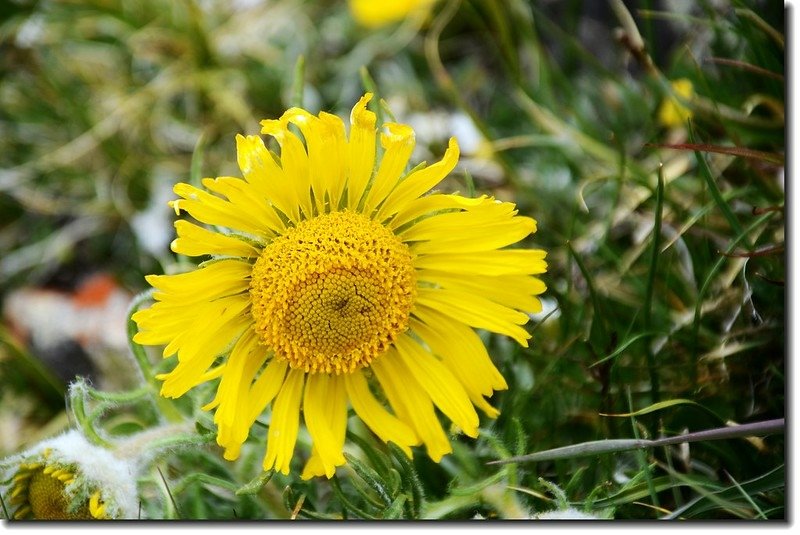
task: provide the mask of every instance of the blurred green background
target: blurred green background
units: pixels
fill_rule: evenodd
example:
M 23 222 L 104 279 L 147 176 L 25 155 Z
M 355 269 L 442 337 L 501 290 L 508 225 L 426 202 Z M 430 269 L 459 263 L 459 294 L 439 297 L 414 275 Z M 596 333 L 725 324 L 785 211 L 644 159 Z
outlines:
M 785 65 L 784 4 L 776 1 L 654 1 L 454 0 L 434 3 L 430 14 L 374 29 L 357 25 L 345 1 L 260 0 L 12 1 L 0 4 L 0 376 L 0 457 L 68 426 L 63 397 L 67 383 L 78 373 L 109 390 L 128 388 L 138 381 L 129 362 L 124 320 L 128 299 L 145 288 L 144 275 L 172 270 L 183 261 L 169 251 L 174 215 L 167 206 L 173 184 L 201 176 L 237 175 L 234 135 L 258 133 L 260 119 L 277 117 L 291 104 L 345 115 L 367 88 L 387 102 L 381 113 L 411 124 L 418 134 L 414 161 L 439 159 L 450 135 L 458 136 L 464 156 L 445 189 L 509 199 L 540 225 L 527 245 L 548 250 L 546 311 L 532 319 L 533 342 L 526 350 L 496 336 L 484 337 L 510 388 L 492 399 L 503 412 L 499 420 L 482 422 L 485 433 L 479 441 L 459 440 L 455 453 L 438 466 L 418 454 L 414 463 L 430 510 L 446 518 L 496 515 L 484 490 L 500 481 L 529 511 L 551 508 L 555 494 L 540 478 L 557 484 L 575 506 L 615 518 L 784 518 L 784 437 L 726 440 L 620 454 L 520 464 L 501 472 L 484 461 L 598 439 L 668 436 L 720 426 L 782 418 L 785 414 L 785 256 L 784 243 Z M 304 509 L 332 515 L 342 508 L 324 481 L 293 485 L 292 494 L 308 496 Z M 675 99 L 692 114 L 691 126 L 658 119 L 664 100 Z M 675 97 L 671 81 L 691 80 L 693 96 Z M 615 417 L 671 400 L 687 400 L 632 417 Z

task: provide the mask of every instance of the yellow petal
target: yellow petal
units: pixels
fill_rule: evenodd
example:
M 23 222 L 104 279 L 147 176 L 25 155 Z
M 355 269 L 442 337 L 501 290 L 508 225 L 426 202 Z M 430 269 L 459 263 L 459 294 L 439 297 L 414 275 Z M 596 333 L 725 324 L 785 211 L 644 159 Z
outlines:
M 433 285 L 482 296 L 502 305 L 528 313 L 537 313 L 541 311 L 542 307 L 540 300 L 534 296 L 543 293 L 546 289 L 545 284 L 539 279 L 531 276 L 521 275 L 508 275 L 500 277 L 488 277 L 477 274 L 472 276 L 463 274 L 423 269 L 417 271 L 417 280 Z
M 427 307 L 438 311 L 452 318 L 471 326 L 510 336 L 523 346 L 527 347 L 527 341 L 530 337 L 529 333 L 519 326 L 528 322 L 528 315 L 500 305 L 480 296 L 442 288 L 418 287 L 417 303 L 418 307 Z
M 231 177 L 219 177 L 214 179 L 208 178 L 202 179 L 202 185 L 210 191 L 225 196 L 249 219 L 258 223 L 259 228 L 264 229 L 265 233 L 272 235 L 278 234 L 286 227 L 268 201 L 258 190 L 242 179 Z
M 368 215 L 379 205 L 394 188 L 404 173 L 407 164 L 415 145 L 415 135 L 413 129 L 406 125 L 395 123 L 385 123 L 385 128 L 389 131 L 381 134 L 381 142 L 385 150 L 373 182 L 367 194 L 363 212 Z
M 172 252 L 189 256 L 218 255 L 231 256 L 247 258 L 257 257 L 260 253 L 254 246 L 241 239 L 208 230 L 184 220 L 177 220 L 175 224 L 178 237 L 171 244 Z
M 164 358 L 174 354 L 178 348 L 197 336 L 204 334 L 206 329 L 213 326 L 210 322 L 229 306 L 243 310 L 249 302 L 249 296 L 241 291 L 229 291 L 228 295 L 216 296 L 203 301 L 188 297 L 183 301 L 180 294 L 164 294 L 159 297 L 164 301 L 158 301 L 150 308 L 137 312 L 133 317 L 140 330 L 134 337 L 135 342 L 145 344 L 167 344 L 163 352 Z
M 263 140 L 257 136 L 246 136 L 236 135 L 238 164 L 246 180 L 266 199 L 294 223 L 299 222 L 299 201 L 295 186 L 277 163 L 274 156 L 266 147 Z
M 236 405 L 232 405 L 234 412 L 220 417 L 218 436 L 218 443 L 226 448 L 225 457 L 230 460 L 238 457 L 241 442 L 237 442 L 243 433 L 245 441 L 248 432 L 257 418 L 278 393 L 283 385 L 287 367 L 286 362 L 282 360 L 272 358 L 255 381 L 253 381 L 269 355 L 261 345 L 255 345 L 246 356 L 238 385 L 240 389 Z M 210 410 L 221 405 L 222 397 L 218 388 L 217 394 L 213 401 L 202 407 L 203 410 Z M 231 379 L 231 388 L 236 388 Z M 226 421 L 231 427 L 226 427 Z
M 347 400 L 343 377 L 319 373 L 309 375 L 306 383 L 303 403 L 304 419 L 322 468 L 322 474 L 329 478 L 335 473 L 336 466 L 346 463 L 343 453 L 347 416 Z M 308 472 L 318 475 L 315 468 Z
M 156 292 L 155 297 L 156 301 L 166 293 L 170 297 L 183 302 L 187 299 L 207 301 L 226 295 L 248 289 L 252 264 L 243 261 L 231 259 L 226 259 L 208 263 L 197 269 L 183 273 L 168 275 L 149 275 L 144 278 L 148 283 L 162 293 Z
M 202 311 L 195 322 L 188 323 L 182 332 L 178 332 L 162 353 L 165 357 L 177 353 L 179 362 L 184 362 L 192 359 L 200 353 L 208 353 L 210 343 L 215 347 L 223 348 L 237 338 L 244 328 L 252 324 L 252 319 L 244 312 L 250 305 L 249 296 L 232 296 L 218 299 L 212 302 L 206 303 L 195 309 L 195 313 Z
M 480 206 L 461 212 L 438 214 L 420 221 L 401 232 L 402 239 L 406 242 L 415 241 L 414 248 L 416 253 L 465 253 L 498 249 L 517 242 L 536 231 L 536 222 L 532 218 L 517 216 L 513 203 L 498 203 L 490 201 Z
M 478 433 L 479 418 L 463 386 L 453 374 L 437 359 L 406 334 L 402 334 L 395 342 L 395 346 L 402 362 L 430 397 L 435 405 L 468 436 L 477 437 Z
M 372 97 L 372 93 L 366 93 L 352 109 L 350 121 L 351 125 L 348 144 L 348 176 L 347 187 L 348 191 L 347 204 L 351 207 L 357 207 L 365 191 L 373 172 L 375 164 L 376 140 L 376 115 L 365 108 Z
M 319 453 L 316 447 L 312 446 L 311 454 L 301 473 L 301 479 L 306 480 L 316 477 L 326 475 L 326 471 Z
M 466 274 L 480 273 L 487 276 L 516 275 L 532 275 L 544 273 L 547 269 L 547 264 L 544 260 L 546 253 L 541 250 L 514 249 L 510 250 L 499 250 L 470 253 L 450 253 L 421 255 L 415 259 L 415 266 L 420 269 L 424 268 Z
M 179 397 L 197 384 L 199 379 L 211 366 L 216 358 L 240 336 L 242 332 L 250 326 L 252 320 L 239 314 L 246 308 L 242 305 L 241 308 L 231 307 L 219 310 L 216 315 L 209 315 L 210 320 L 199 323 L 196 329 L 187 332 L 191 335 L 181 338 L 179 345 L 177 343 L 178 363 L 174 369 L 166 375 L 160 392 L 166 397 Z
M 371 368 L 374 372 L 385 394 L 398 418 L 413 428 L 426 447 L 429 457 L 435 462 L 439 462 L 445 454 L 452 452 L 452 447 L 438 420 L 430 397 L 402 363 L 396 349 L 392 346 L 385 354 L 371 364 Z
M 348 145 L 344 122 L 337 115 L 321 112 L 319 116 L 322 123 L 326 125 L 332 136 L 324 146 L 325 152 L 323 158 L 327 163 L 326 169 L 330 172 L 326 177 L 328 182 L 326 187 L 332 209 L 338 209 L 347 181 L 348 159 Z
M 176 211 L 184 210 L 197 220 L 203 223 L 220 226 L 242 231 L 263 239 L 267 238 L 272 234 L 271 230 L 262 223 L 251 217 L 237 205 L 214 195 L 204 190 L 185 183 L 178 183 L 173 188 L 174 192 L 182 198 L 171 202 L 171 204 Z
M 377 220 L 382 220 L 396 213 L 405 207 L 411 201 L 426 193 L 442 180 L 454 169 L 459 157 L 459 149 L 455 138 L 451 138 L 448 147 L 441 161 L 412 173 L 401 182 L 389 195 L 379 211 Z
M 261 374 L 250 387 L 248 394 L 248 404 L 249 410 L 247 414 L 247 418 L 249 422 L 248 427 L 253 423 L 266 407 L 278 393 L 283 385 L 288 366 L 286 360 L 280 359 L 272 358 L 267 366 Z
M 484 400 L 484 396 L 491 396 L 494 390 L 502 390 L 507 388 L 507 383 L 492 362 L 483 343 L 478 336 L 470 327 L 432 311 L 428 311 L 427 324 L 412 317 L 410 324 L 412 331 L 416 334 L 430 347 L 432 352 L 441 358 L 443 363 L 462 384 L 473 403 L 491 417 L 496 417 L 499 413 Z
M 483 342 L 474 330 L 460 321 L 455 320 L 433 310 L 427 309 L 419 313 L 421 322 L 416 319 L 412 320 L 412 328 L 431 348 L 438 355 L 442 357 L 445 363 L 451 364 L 453 369 L 458 368 L 468 379 L 462 382 L 482 395 L 488 396 L 492 394 L 493 390 L 503 390 L 508 388 L 506 381 L 492 361 Z
M 393 230 L 399 229 L 414 220 L 433 212 L 459 210 L 479 205 L 485 202 L 486 197 L 474 198 L 468 198 L 455 194 L 442 194 L 434 193 L 408 202 L 406 206 L 400 209 L 398 213 L 389 221 L 388 226 Z
M 272 417 L 268 434 L 267 448 L 263 464 L 264 470 L 274 469 L 288 475 L 299 428 L 299 413 L 305 375 L 304 370 L 294 369 L 290 370 L 273 406 Z
M 267 357 L 266 351 L 259 344 L 254 331 L 248 330 L 241 336 L 228 357 L 224 373 L 218 387 L 216 398 L 220 401 L 213 420 L 217 425 L 217 443 L 225 448 L 224 457 L 229 460 L 234 460 L 238 457 L 241 444 L 246 440 L 251 425 L 246 416 L 249 410 L 247 393 L 256 373 L 260 369 Z
M 90 496 L 89 503 L 89 509 L 90 513 L 93 518 L 100 519 L 105 516 L 105 506 L 101 501 L 99 492 L 95 492 Z
M 347 393 L 354 410 L 362 421 L 384 442 L 394 442 L 411 458 L 411 452 L 410 446 L 418 445 L 420 442 L 414 431 L 407 425 L 389 412 L 375 399 L 370 390 L 366 379 L 360 370 L 344 375 L 344 381 L 347 389 Z
M 284 114 L 284 119 L 300 128 L 307 145 L 309 166 L 309 180 L 318 212 L 325 212 L 338 208 L 339 198 L 344 187 L 346 144 L 343 124 L 339 118 L 330 114 L 321 114 L 318 118 L 304 110 L 297 108 L 292 108 Z M 326 208 L 326 197 L 330 206 Z
M 301 140 L 289 130 L 286 120 L 290 112 L 286 112 L 280 120 L 261 120 L 262 134 L 271 135 L 279 144 L 281 148 L 280 160 L 282 169 L 289 184 L 293 185 L 297 201 L 305 216 L 309 218 L 313 216 L 311 200 L 311 187 L 309 171 L 309 161 L 307 152 Z

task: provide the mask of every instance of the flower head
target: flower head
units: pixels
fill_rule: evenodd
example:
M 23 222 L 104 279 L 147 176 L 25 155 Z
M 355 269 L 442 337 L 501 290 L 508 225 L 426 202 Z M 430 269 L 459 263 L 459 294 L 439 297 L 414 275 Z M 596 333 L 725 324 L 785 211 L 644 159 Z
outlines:
M 410 16 L 426 16 L 435 0 L 349 0 L 350 11 L 357 22 L 365 27 L 376 28 L 399 21 Z
M 116 458 L 111 452 L 90 443 L 78 432 L 73 430 L 54 438 L 42 442 L 18 458 L 10 479 L 5 482 L 3 494 L 9 496 L 10 514 L 15 519 L 64 520 L 83 520 L 125 518 L 136 518 L 136 498 L 135 469 L 129 462 Z
M 163 356 L 178 355 L 176 368 L 163 376 L 162 395 L 178 398 L 197 385 L 221 377 L 215 397 L 204 409 L 216 409 L 217 440 L 227 459 L 236 459 L 253 423 L 271 405 L 271 413 L 264 467 L 288 473 L 298 432 L 301 411 L 314 448 L 302 476 L 331 475 L 345 461 L 343 451 L 349 407 L 381 440 L 394 442 L 410 456 L 412 446 L 424 444 L 430 457 L 437 462 L 452 449 L 436 413 L 437 408 L 470 437 L 478 436 L 478 408 L 493 418 L 499 413 L 485 399 L 507 386 L 474 329 L 483 329 L 508 336 L 527 346 L 527 316 L 542 309 L 537 297 L 546 287 L 535 275 L 546 271 L 543 250 L 505 249 L 536 231 L 536 221 L 518 215 L 513 203 L 428 192 L 455 168 L 460 150 L 452 138 L 441 161 L 405 172 L 414 144 L 414 131 L 404 124 L 388 123 L 381 134 L 382 156 L 377 163 L 376 117 L 366 106 L 372 95 L 366 94 L 352 109 L 349 136 L 341 119 L 325 112 L 315 116 L 302 109 L 289 109 L 280 119 L 262 121 L 262 133 L 273 137 L 280 146 L 280 155 L 272 154 L 259 136 L 237 136 L 238 162 L 245 179 L 226 177 L 203 180 L 204 189 L 178 183 L 173 207 L 203 223 L 230 230 L 212 231 L 185 220 L 175 222 L 178 236 L 171 246 L 177 254 L 212 257 L 195 270 L 175 275 L 150 275 L 156 304 L 133 315 L 139 329 L 135 342 L 165 346 Z M 289 128 L 296 125 L 305 142 Z
M 658 119 L 659 123 L 668 128 L 676 127 L 684 125 L 693 115 L 692 111 L 674 96 L 668 96 L 661 104 L 658 113 Z M 694 95 L 694 90 L 692 82 L 688 79 L 683 78 L 673 81 L 671 84 L 672 91 L 679 97 L 686 100 L 691 100 Z

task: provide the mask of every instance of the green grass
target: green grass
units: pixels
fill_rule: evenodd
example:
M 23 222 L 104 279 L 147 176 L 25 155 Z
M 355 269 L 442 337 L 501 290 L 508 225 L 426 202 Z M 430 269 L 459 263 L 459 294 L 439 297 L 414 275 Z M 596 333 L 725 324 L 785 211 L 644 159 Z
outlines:
M 17 287 L 48 284 L 98 269 L 110 272 L 134 294 L 146 289 L 144 275 L 172 270 L 179 260 L 169 250 L 148 248 L 134 229 L 136 218 L 176 182 L 237 173 L 233 135 L 258 132 L 259 119 L 277 117 L 290 105 L 345 114 L 367 86 L 378 94 L 401 122 L 413 113 L 458 112 L 470 118 L 486 142 L 446 184 L 449 189 L 507 199 L 538 221 L 539 231 L 524 245 L 548 250 L 547 300 L 554 312 L 531 321 L 532 345 L 523 349 L 496 335 L 483 338 L 510 387 L 492 398 L 503 414 L 496 420 L 482 420 L 481 438 L 454 437 L 454 453 L 436 465 L 419 452 L 412 462 L 356 425 L 350 428 L 349 465 L 331 481 L 260 473 L 266 427 L 256 425 L 240 460 L 230 464 L 206 443 L 214 422 L 197 408 L 210 392 L 200 391 L 155 409 L 148 396 L 94 393 L 79 420 L 114 437 L 153 427 L 159 414 L 190 417 L 199 438 L 161 452 L 140 481 L 142 515 L 149 518 L 499 518 L 533 514 L 566 505 L 608 519 L 785 519 L 785 440 L 782 432 L 594 453 L 492 465 L 491 461 L 608 439 L 650 440 L 785 417 L 786 338 L 783 162 L 785 153 L 784 10 L 779 2 L 699 2 L 692 13 L 658 11 L 659 3 L 643 1 L 628 21 L 618 2 L 597 3 L 604 20 L 592 19 L 583 2 L 445 0 L 437 3 L 430 19 L 419 29 L 409 22 L 372 31 L 356 26 L 343 2 L 272 1 L 236 12 L 227 2 L 94 0 L 11 2 L 0 9 L 0 299 Z M 6 456 L 65 426 L 63 386 L 4 328 L 0 332 L 0 413 L 5 423 L 15 414 L 22 431 L 0 454 Z M 691 126 L 667 128 L 657 122 L 657 109 L 676 78 L 690 78 L 696 91 Z M 426 139 L 418 132 L 421 158 L 431 161 L 443 154 L 447 137 Z

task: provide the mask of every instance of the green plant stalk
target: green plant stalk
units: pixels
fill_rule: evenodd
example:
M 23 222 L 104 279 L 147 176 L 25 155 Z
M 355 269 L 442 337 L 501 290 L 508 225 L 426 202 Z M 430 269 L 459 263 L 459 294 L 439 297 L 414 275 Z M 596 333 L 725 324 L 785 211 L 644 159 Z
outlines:
M 604 338 L 607 337 L 608 331 L 608 327 L 606 323 L 606 315 L 602 313 L 602 309 L 594 284 L 586 267 L 577 253 L 572 246 L 570 242 L 567 242 L 567 246 L 571 256 L 575 261 L 581 273 L 586 281 L 587 286 L 596 316 L 593 321 L 599 320 L 602 327 Z
M 460 496 L 454 495 L 445 498 L 439 501 L 426 503 L 422 513 L 421 518 L 430 520 L 441 519 L 454 512 L 479 505 L 479 500 L 477 496 L 473 495 Z
M 114 445 L 115 454 L 121 458 L 153 458 L 166 451 L 171 451 L 179 447 L 193 446 L 197 447 L 207 444 L 210 436 L 191 434 L 193 430 L 191 422 L 183 422 L 175 424 L 167 424 L 149 428 L 141 432 L 118 439 Z
M 111 448 L 111 444 L 99 435 L 94 427 L 94 419 L 87 416 L 85 403 L 86 391 L 85 384 L 81 381 L 72 385 L 69 392 L 69 405 L 77 424 L 88 440 L 95 444 L 105 448 Z M 100 415 L 95 414 L 95 419 Z
M 341 488 L 338 478 L 335 475 L 330 481 L 335 494 L 343 507 L 359 516 L 361 519 L 373 520 L 377 519 L 377 517 L 360 508 L 349 500 Z
M 732 502 L 718 496 L 719 490 L 709 490 L 701 486 L 693 484 L 693 481 L 685 475 L 678 472 L 675 472 L 669 475 L 673 477 L 683 484 L 687 486 L 702 497 L 714 503 L 720 508 L 742 519 L 748 519 Z
M 739 494 L 743 491 L 752 495 L 785 488 L 785 480 L 784 465 L 780 465 L 766 473 L 744 482 L 739 487 L 716 489 L 709 493 L 703 488 L 688 484 L 701 495 L 662 518 L 668 520 L 680 518 L 687 511 L 692 511 L 698 504 L 704 500 L 715 503 L 721 507 L 726 507 L 726 501 L 734 488 Z M 685 474 L 675 473 L 673 477 L 684 484 L 690 480 Z
M 524 462 L 539 462 L 588 456 L 626 451 L 637 449 L 659 447 L 668 445 L 755 436 L 764 436 L 783 432 L 785 427 L 785 419 L 777 419 L 711 429 L 680 435 L 653 440 L 641 439 L 611 439 L 586 442 L 569 446 L 560 447 L 531 454 L 487 462 L 488 465 Z
M 454 16 L 461 4 L 461 0 L 450 0 L 433 21 L 431 29 L 425 38 L 424 45 L 425 56 L 432 74 L 437 84 L 452 100 L 455 105 L 469 116 L 475 126 L 486 140 L 491 140 L 492 137 L 488 127 L 477 112 L 463 97 L 449 73 L 442 62 L 439 52 L 439 40 L 444 29 Z M 496 152 L 493 156 L 503 169 L 512 185 L 519 185 L 521 181 L 515 167 L 510 165 L 505 156 Z
M 291 94 L 291 105 L 294 107 L 302 107 L 303 103 L 305 83 L 305 57 L 301 54 L 297 59 L 294 70 L 294 76 Z
M 500 518 L 507 519 L 522 519 L 529 518 L 529 513 L 520 503 L 515 492 L 509 489 L 507 484 L 496 484 L 483 489 L 480 494 L 481 500 L 487 503 L 497 511 Z
M 378 125 L 382 125 L 384 121 L 383 114 L 383 110 L 379 103 L 381 98 L 377 85 L 366 66 L 362 66 L 359 70 L 359 74 L 363 85 L 366 91 L 373 94 L 373 100 L 368 104 L 368 108 L 376 114 Z
M 697 379 L 698 349 L 698 342 L 702 302 L 714 276 L 728 259 L 728 255 L 734 251 L 740 242 L 744 240 L 746 235 L 768 221 L 774 214 L 774 212 L 767 212 L 759 217 L 732 241 L 724 253 L 712 267 L 698 293 L 695 309 L 692 337 L 693 342 L 692 355 L 693 383 L 696 383 Z
M 713 198 L 731 227 L 737 235 L 743 235 L 743 230 L 738 220 L 731 210 L 727 203 L 724 199 L 712 175 L 708 164 L 702 154 L 698 151 L 694 151 L 702 175 Z M 743 242 L 749 251 L 753 251 L 753 246 L 745 234 L 743 240 Z
M 643 314 L 644 328 L 645 333 L 651 331 L 652 321 L 652 306 L 656 275 L 658 270 L 658 261 L 660 250 L 664 194 L 664 177 L 662 164 L 659 169 L 656 193 L 656 207 L 652 241 L 652 252 L 647 281 Z M 652 403 L 658 403 L 660 399 L 660 388 L 658 370 L 656 359 L 649 337 L 646 341 L 646 348 L 647 364 L 650 377 L 651 395 Z M 657 436 L 657 418 L 653 417 L 651 421 L 651 436 Z
M 207 140 L 208 135 L 205 130 L 198 138 L 191 158 L 190 167 L 190 183 L 198 188 L 202 187 L 202 168 Z
M 648 464 L 646 454 L 643 450 L 639 449 L 636 454 L 642 473 L 644 474 L 651 500 L 652 505 L 659 508 L 659 502 L 651 471 L 652 467 Z M 640 439 L 636 423 L 635 416 L 630 416 L 633 434 L 636 440 Z M 632 409 L 632 400 L 629 388 L 626 393 L 628 400 L 628 404 Z M 653 421 L 657 421 L 657 419 L 653 417 Z
M 743 8 L 735 8 L 734 10 L 737 15 L 741 17 L 746 18 L 752 21 L 766 34 L 771 38 L 783 49 L 785 46 L 785 39 L 781 32 L 778 31 L 773 28 L 752 10 Z
M 2 493 L 0 493 L 0 505 L 2 508 L 3 514 L 3 518 L 6 519 L 10 519 L 10 516 L 6 507 L 5 501 L 2 497 Z
M 132 403 L 137 401 L 148 395 L 150 392 L 150 388 L 146 385 L 145 385 L 133 390 L 122 392 L 104 392 L 96 390 L 90 387 L 87 387 L 86 392 L 88 396 L 97 401 L 108 402 L 113 404 L 120 403 Z
M 521 80 L 521 75 L 519 61 L 511 36 L 507 18 L 508 10 L 499 2 L 492 1 L 485 4 L 490 11 L 491 17 L 496 24 L 500 38 L 499 48 L 507 66 L 510 70 L 516 84 L 520 84 Z
M 611 169 L 618 160 L 617 153 L 604 144 L 599 142 L 560 119 L 552 112 L 539 104 L 520 87 L 513 93 L 514 99 L 536 124 L 546 132 L 558 137 L 569 139 L 571 143 L 583 150 L 586 154 L 595 158 Z M 642 170 L 631 163 L 631 167 L 637 174 L 642 174 Z
M 726 472 L 726 474 L 730 479 L 737 490 L 739 490 L 742 495 L 745 499 L 753 508 L 757 513 L 763 520 L 768 520 L 764 513 L 753 500 L 750 496 L 741 486 L 730 474 Z
M 160 489 L 168 498 L 168 500 L 164 500 L 165 508 L 165 518 L 175 518 L 180 519 L 180 517 L 177 504 L 160 467 L 154 466 L 159 476 L 160 484 L 158 485 Z
M 264 486 L 271 480 L 275 472 L 271 469 L 262 473 L 244 485 L 234 490 L 237 496 L 246 495 L 258 494 Z
M 181 480 L 173 487 L 172 492 L 176 495 L 180 495 L 191 485 L 196 482 L 203 483 L 220 487 L 235 493 L 237 486 L 230 481 L 203 473 L 193 473 L 188 475 Z
M 4 327 L 0 324 L 0 347 L 4 347 L 11 353 L 12 358 L 20 359 L 26 368 L 30 367 L 30 371 L 34 376 L 35 383 L 42 394 L 53 401 L 62 400 L 65 393 L 65 389 L 63 385 L 43 363 L 39 359 L 35 358 L 16 344 L 12 339 L 10 335 Z

